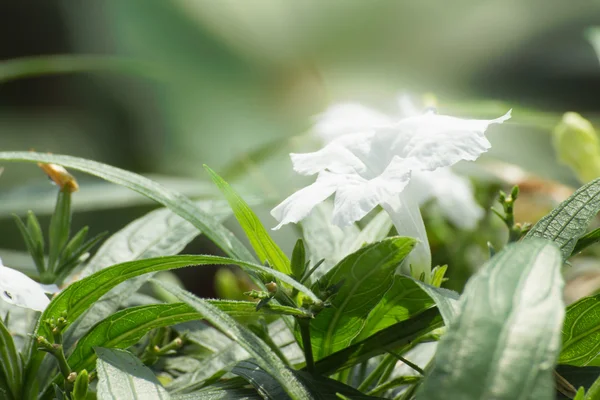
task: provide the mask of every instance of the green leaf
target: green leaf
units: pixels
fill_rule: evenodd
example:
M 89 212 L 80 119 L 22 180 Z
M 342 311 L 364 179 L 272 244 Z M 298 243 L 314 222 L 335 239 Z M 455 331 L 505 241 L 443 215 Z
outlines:
M 328 272 L 322 279 L 330 285 L 335 285 L 344 281 L 339 291 L 331 301 L 331 307 L 323 309 L 310 324 L 312 345 L 315 359 L 320 359 L 349 345 L 360 332 L 367 317 L 373 308 L 378 304 L 392 284 L 393 275 L 400 262 L 408 255 L 415 245 L 415 238 L 393 237 L 364 247 L 345 258 Z
M 28 152 L 0 152 L 0 161 L 21 161 L 51 163 L 87 173 L 119 185 L 124 186 L 160 203 L 191 223 L 204 233 L 208 238 L 229 255 L 245 261 L 252 262 L 254 258 L 238 239 L 228 230 L 221 225 L 215 218 L 199 209 L 190 199 L 177 192 L 170 190 L 155 182 L 137 174 L 97 162 L 76 157 Z
M 537 222 L 527 234 L 525 238 L 532 238 L 537 237 L 547 239 L 555 242 L 561 250 L 564 261 L 571 256 L 578 240 L 584 235 L 591 221 L 600 210 L 600 179 L 596 179 L 581 187 L 572 195 L 558 206 L 550 213 Z
M 18 400 L 20 392 L 23 378 L 22 373 L 22 365 L 20 357 L 12 337 L 3 322 L 0 319 L 0 372 L 7 387 L 10 391 L 10 394 L 7 394 L 7 399 L 13 398 Z
M 60 254 L 67 243 L 69 238 L 71 225 L 71 192 L 68 190 L 63 190 L 59 190 L 55 210 L 51 217 L 48 235 L 49 243 L 48 270 L 54 272 L 57 266 Z
M 98 356 L 97 367 L 98 378 L 97 393 L 99 399 L 106 400 L 110 399 L 119 400 L 166 400 L 170 399 L 168 392 L 162 386 L 151 370 L 132 354 L 123 350 L 96 348 L 95 350 Z
M 32 241 L 34 245 L 34 248 L 30 250 L 33 259 L 37 267 L 40 272 L 45 270 L 44 251 L 44 246 L 45 246 L 43 234 L 38 220 L 34 213 L 30 210 L 27 215 L 27 230 L 29 233 Z
M 586 248 L 590 246 L 599 242 L 600 240 L 600 228 L 598 228 L 581 237 L 577 242 L 571 254 L 571 256 L 578 254 Z
M 289 260 L 285 254 L 272 239 L 269 235 L 259 219 L 245 201 L 232 189 L 230 185 L 211 169 L 206 165 L 204 166 L 210 175 L 213 181 L 225 196 L 231 207 L 236 218 L 246 234 L 261 263 L 267 262 L 275 269 L 283 273 L 290 275 L 292 272 Z
M 351 345 L 316 362 L 316 372 L 323 375 L 330 375 L 336 372 L 366 361 L 373 357 L 408 345 L 422 336 L 430 332 L 443 326 L 443 321 L 437 308 L 430 308 L 410 319 L 400 322 L 382 330 L 362 341 Z
M 95 326 L 79 340 L 75 349 L 68 359 L 69 365 L 75 370 L 92 369 L 95 358 L 93 351 L 93 347 L 118 348 L 127 348 L 136 343 L 147 333 L 153 329 L 174 325 L 186 321 L 203 319 L 201 315 L 189 305 L 181 303 L 170 303 L 133 307 L 118 312 L 105 319 Z M 267 314 L 299 314 L 298 310 L 280 305 L 270 304 L 262 308 L 258 313 L 255 309 L 256 304 L 252 302 L 238 302 L 223 300 L 206 300 L 212 305 L 231 316 L 241 317 L 256 316 Z
M 425 293 L 427 293 L 435 303 L 443 318 L 446 326 L 449 326 L 453 320 L 457 317 L 460 311 L 458 303 L 459 295 L 457 292 L 443 288 L 436 287 L 415 279 L 411 278 Z
M 137 276 L 148 273 L 190 266 L 207 265 L 219 265 L 234 264 L 251 271 L 257 271 L 269 273 L 298 289 L 316 302 L 320 301 L 310 290 L 287 276 L 264 266 L 247 263 L 237 260 L 214 256 L 194 256 L 184 255 L 176 256 L 162 257 L 133 261 L 120 264 L 101 270 L 88 277 L 73 283 L 55 297 L 50 303 L 41 316 L 40 322 L 50 318 L 59 318 L 62 312 L 66 311 L 69 324 L 76 320 L 81 314 L 103 295 L 120 283 Z M 50 337 L 50 333 L 45 325 L 40 325 L 36 331 L 37 334 Z
M 385 294 L 381 300 L 372 310 L 368 316 L 360 333 L 354 340 L 356 342 L 363 340 L 375 333 L 396 323 L 406 320 L 435 305 L 435 303 L 430 297 L 412 278 L 402 275 L 395 275 L 393 278 L 393 283 L 391 287 Z
M 201 232 L 194 226 L 168 209 L 162 208 L 153 211 L 130 223 L 105 241 L 81 272 L 79 279 L 116 264 L 136 260 L 161 256 L 168 256 L 177 254 Z M 73 323 L 65 335 L 64 339 L 67 349 L 96 323 L 114 313 L 122 303 L 140 288 L 153 274 L 149 274 L 128 280 L 113 289 L 87 309 L 80 319 Z M 211 214 L 219 221 L 224 220 L 231 212 L 228 206 L 223 201 L 203 201 L 195 203 L 198 207 Z
M 297 280 L 301 280 L 303 278 L 306 268 L 306 251 L 302 239 L 298 239 L 295 246 L 293 251 L 292 256 L 291 264 L 292 274 Z
M 254 334 L 242 326 L 233 319 L 207 302 L 176 286 L 169 286 L 169 290 L 183 301 L 195 308 L 198 312 L 204 316 L 206 320 L 230 338 L 241 345 L 251 356 L 255 358 L 258 365 L 262 368 L 278 382 L 279 382 L 287 394 L 293 399 L 312 399 L 314 398 L 303 385 L 269 347 Z
M 314 274 L 314 278 L 320 277 L 346 256 L 360 249 L 363 245 L 382 240 L 389 234 L 392 226 L 391 220 L 385 211 L 380 212 L 361 230 L 354 224 L 341 228 L 330 223 L 333 207 L 330 202 L 324 202 L 314 208 L 307 218 L 302 221 L 302 229 L 306 247 L 310 255 L 311 264 L 314 265 L 321 260 L 325 260 L 323 264 Z
M 563 344 L 558 363 L 576 366 L 585 366 L 599 359 L 600 353 L 600 295 L 594 295 L 596 296 L 586 297 L 567 307 L 565 321 L 563 327 Z
M 564 315 L 562 295 L 563 281 L 560 271 L 562 264 L 561 254 L 555 245 L 547 241 L 530 239 L 510 245 L 495 256 L 470 279 L 459 302 L 460 313 L 439 343 L 433 367 L 417 394 L 417 399 L 433 400 L 454 398 L 467 399 L 554 399 L 554 388 L 552 371 L 560 346 L 560 331 Z
M 290 399 L 283 390 L 280 384 L 267 373 L 253 360 L 247 360 L 239 363 L 231 372 L 242 377 L 255 387 L 259 394 L 265 399 L 278 400 Z M 368 396 L 353 388 L 335 380 L 324 377 L 311 375 L 302 371 L 292 371 L 312 392 L 315 400 L 327 400 L 335 398 L 336 394 L 339 393 L 356 400 L 362 400 L 379 399 L 379 397 Z

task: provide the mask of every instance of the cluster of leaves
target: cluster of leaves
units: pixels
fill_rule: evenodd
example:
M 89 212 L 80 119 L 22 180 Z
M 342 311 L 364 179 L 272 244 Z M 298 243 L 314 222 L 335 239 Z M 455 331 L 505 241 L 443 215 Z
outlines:
M 0 160 L 52 163 L 88 173 L 138 192 L 166 206 L 143 217 L 109 238 L 78 274 L 80 278 L 58 293 L 38 319 L 31 336 L 21 348 L 10 333 L 8 321 L 0 325 L 0 391 L 5 399 L 256 399 L 369 399 L 373 398 L 424 399 L 553 399 L 557 395 L 591 400 L 599 398 L 598 367 L 600 340 L 597 332 L 600 296 L 587 297 L 565 309 L 563 302 L 561 268 L 568 258 L 597 241 L 598 233 L 585 234 L 590 221 L 600 209 L 600 179 L 587 184 L 529 230 L 512 226 L 514 243 L 508 244 L 474 275 L 461 295 L 441 288 L 445 268 L 438 268 L 432 286 L 395 272 L 416 243 L 413 238 L 389 237 L 390 223 L 376 216 L 364 229 L 342 239 L 349 254 L 324 268 L 315 261 L 320 239 L 308 230 L 292 251 L 291 259 L 278 247 L 246 202 L 212 170 L 207 170 L 227 200 L 229 208 L 218 202 L 196 203 L 141 176 L 89 160 L 44 154 L 0 152 Z M 252 279 L 256 288 L 247 294 L 259 301 L 203 300 L 177 286 L 152 279 L 153 273 L 190 266 L 216 265 L 239 265 Z M 200 231 L 222 249 L 228 256 L 177 255 Z M 255 255 L 219 222 L 231 211 L 244 229 Z M 177 300 L 166 303 L 136 292 L 150 280 Z M 507 226 L 517 192 L 503 198 Z M 39 246 L 29 250 L 39 258 Z M 22 227 L 27 234 L 35 223 Z

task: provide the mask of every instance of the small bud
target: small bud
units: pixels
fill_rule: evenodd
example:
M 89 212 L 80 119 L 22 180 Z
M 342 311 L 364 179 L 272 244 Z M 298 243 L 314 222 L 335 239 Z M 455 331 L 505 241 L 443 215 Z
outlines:
M 590 181 L 600 176 L 600 142 L 594 129 L 591 123 L 576 112 L 568 112 L 564 114 L 562 121 L 556 127 L 553 133 L 553 144 L 557 155 L 560 161 L 570 167 L 581 181 L 585 183 Z
M 61 188 L 61 190 L 66 190 L 71 193 L 79 190 L 78 184 L 75 178 L 63 167 L 58 165 L 45 163 L 38 163 L 38 165 L 49 177 L 53 182 Z
M 89 385 L 90 378 L 89 378 L 87 370 L 83 369 L 77 376 L 74 387 L 73 392 L 73 400 L 84 400 L 87 398 L 87 394 Z
M 519 193 L 519 187 L 520 186 L 516 185 L 512 188 L 511 193 L 511 198 L 513 201 L 517 200 Z
M 160 352 L 160 347 L 156 345 L 152 348 L 153 352 L 158 353 Z
M 273 293 L 277 292 L 277 288 L 278 288 L 277 284 L 274 282 L 268 282 L 270 283 L 266 283 L 265 286 L 269 292 L 269 293 Z
M 183 346 L 183 341 L 180 337 L 176 337 L 178 338 L 174 339 L 174 343 L 176 347 L 180 347 Z
M 75 382 L 77 377 L 77 373 L 75 372 L 71 372 L 67 377 L 67 381 L 71 383 Z

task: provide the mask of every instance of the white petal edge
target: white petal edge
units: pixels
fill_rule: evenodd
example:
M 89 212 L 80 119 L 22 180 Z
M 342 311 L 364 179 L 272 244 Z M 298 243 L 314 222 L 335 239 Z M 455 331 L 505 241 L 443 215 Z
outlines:
M 278 230 L 284 225 L 290 223 L 296 223 L 306 217 L 316 205 L 322 202 L 333 194 L 337 187 L 337 181 L 335 175 L 324 172 L 319 174 L 316 182 L 294 193 L 277 206 L 271 210 L 271 215 L 280 223 L 272 230 Z
M 19 271 L 0 265 L 0 299 L 6 302 L 20 307 L 27 308 L 42 312 L 46 308 L 50 301 L 46 295 L 44 290 L 41 285 Z
M 385 114 L 357 103 L 339 103 L 331 106 L 315 118 L 316 123 L 313 129 L 317 136 L 327 143 L 342 135 L 370 129 L 374 127 L 387 124 L 392 123 L 392 119 Z

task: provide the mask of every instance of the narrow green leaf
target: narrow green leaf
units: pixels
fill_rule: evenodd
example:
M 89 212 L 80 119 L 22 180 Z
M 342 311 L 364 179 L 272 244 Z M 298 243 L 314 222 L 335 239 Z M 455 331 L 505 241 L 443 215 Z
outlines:
M 398 265 L 410 252 L 416 243 L 413 238 L 393 237 L 364 247 L 345 258 L 328 272 L 322 279 L 330 285 L 335 285 L 343 282 L 339 291 L 331 301 L 332 306 L 321 311 L 310 324 L 312 345 L 314 355 L 317 360 L 346 347 L 360 332 L 367 317 L 373 308 L 378 304 L 392 284 L 393 275 Z
M 153 211 L 132 222 L 106 240 L 87 264 L 78 278 L 86 277 L 100 270 L 119 263 L 161 256 L 168 256 L 177 254 L 201 232 L 194 226 L 168 209 L 163 208 Z M 149 274 L 127 280 L 116 287 L 86 310 L 80 319 L 74 322 L 64 337 L 67 349 L 96 323 L 114 313 L 120 305 L 141 287 L 153 274 Z M 219 221 L 223 220 L 232 212 L 224 201 L 201 201 L 196 203 L 198 207 L 211 214 Z
M 571 254 L 573 256 L 581 252 L 586 248 L 599 242 L 600 242 L 600 228 L 597 228 L 581 237 L 577 242 Z
M 234 264 L 251 271 L 257 271 L 269 273 L 305 294 L 316 302 L 320 301 L 310 290 L 287 276 L 264 266 L 247 263 L 237 260 L 214 256 L 176 256 L 162 257 L 133 261 L 120 264 L 101 270 L 88 277 L 73 283 L 55 297 L 50 303 L 41 316 L 40 321 L 50 318 L 59 318 L 62 312 L 66 311 L 68 316 L 68 322 L 72 323 L 88 308 L 103 295 L 120 283 L 143 274 L 189 266 Z M 36 335 L 51 336 L 45 325 L 39 325 L 36 331 Z
M 43 273 L 46 269 L 43 253 L 40 259 L 39 250 L 39 245 L 35 243 L 34 239 L 32 237 L 30 232 L 22 221 L 17 215 L 13 215 L 14 220 L 17 226 L 26 245 L 28 253 L 33 260 L 37 269 L 38 274 Z
M 375 333 L 394 324 L 408 319 L 433 306 L 435 303 L 431 298 L 412 278 L 402 275 L 395 275 L 393 278 L 393 283 L 391 287 L 385 294 L 381 300 L 372 310 L 368 316 L 360 333 L 353 341 L 356 342 L 363 340 Z
M 437 308 L 430 308 L 410 319 L 400 322 L 382 330 L 362 341 L 351 345 L 316 362 L 316 372 L 322 375 L 330 375 L 336 372 L 366 361 L 373 357 L 402 347 L 408 345 L 422 336 L 436 329 L 441 328 L 444 324 Z
M 162 386 L 151 370 L 132 354 L 123 350 L 96 348 L 95 350 L 98 356 L 97 367 L 98 378 L 97 393 L 99 399 L 106 400 L 112 399 L 117 400 L 166 400 L 170 399 L 168 392 Z
M 598 360 L 600 356 L 600 295 L 594 295 L 596 296 L 586 297 L 567 307 L 565 320 L 562 331 L 563 337 L 563 344 L 558 363 L 576 366 L 585 366 Z
M 38 219 L 32 211 L 29 211 L 27 215 L 27 229 L 30 235 L 32 241 L 34 245 L 32 256 L 37 267 L 39 271 L 45 271 L 44 252 L 44 238 Z
M 577 242 L 585 233 L 591 221 L 600 210 L 600 178 L 588 183 L 580 188 L 572 195 L 558 206 L 550 213 L 537 222 L 527 234 L 526 237 L 531 238 L 537 237 L 547 239 L 555 242 L 561 250 L 564 261 L 572 254 Z
M 172 303 L 133 307 L 118 312 L 105 319 L 95 326 L 79 340 L 75 349 L 68 359 L 69 364 L 73 370 L 92 369 L 95 358 L 93 347 L 118 348 L 127 348 L 136 343 L 147 333 L 153 329 L 169 326 L 192 320 L 198 320 L 204 318 L 197 311 L 187 304 L 179 303 Z M 222 300 L 207 300 L 207 302 L 231 316 L 240 317 L 257 316 L 267 314 L 277 314 L 296 313 L 296 310 L 289 307 L 271 304 L 262 308 L 260 312 L 255 311 L 255 303 L 249 302 L 237 302 Z
M 7 386 L 11 393 L 9 394 L 7 398 L 11 398 L 18 399 L 20 393 L 22 382 L 22 365 L 20 357 L 12 337 L 3 322 L 0 319 L 0 371 Z
M 215 218 L 199 209 L 191 200 L 179 193 L 168 189 L 153 181 L 134 173 L 97 162 L 76 157 L 28 152 L 0 152 L 0 161 L 19 161 L 53 163 L 68 168 L 81 171 L 119 185 L 124 186 L 160 203 L 194 225 L 227 254 L 233 257 L 249 262 L 254 262 L 254 257 L 232 233 L 221 225 Z
M 287 394 L 293 399 L 313 399 L 313 396 L 269 347 L 254 334 L 239 324 L 233 319 L 207 302 L 178 287 L 170 285 L 169 290 L 181 300 L 195 308 L 209 322 L 233 340 L 240 344 L 250 355 L 256 359 L 257 364 L 276 380 L 281 384 Z
M 292 272 L 289 260 L 285 254 L 272 239 L 258 218 L 249 206 L 233 188 L 211 169 L 206 165 L 204 166 L 213 181 L 225 196 L 231 207 L 236 218 L 246 234 L 261 263 L 268 262 L 270 266 L 283 273 L 290 275 Z
M 69 238 L 71 225 L 71 191 L 60 189 L 58 195 L 55 210 L 51 217 L 48 235 L 49 242 L 48 269 L 49 271 L 54 272 L 61 253 Z
M 511 400 L 518 399 L 545 400 L 554 399 L 554 383 L 552 369 L 557 358 L 560 345 L 560 331 L 564 315 L 562 295 L 563 280 L 560 271 L 562 264 L 561 254 L 555 245 L 545 240 L 530 239 L 510 245 L 491 259 L 467 284 L 459 302 L 460 312 L 440 341 L 434 361 L 434 365 L 417 394 L 417 399 L 433 400 L 450 398 Z

